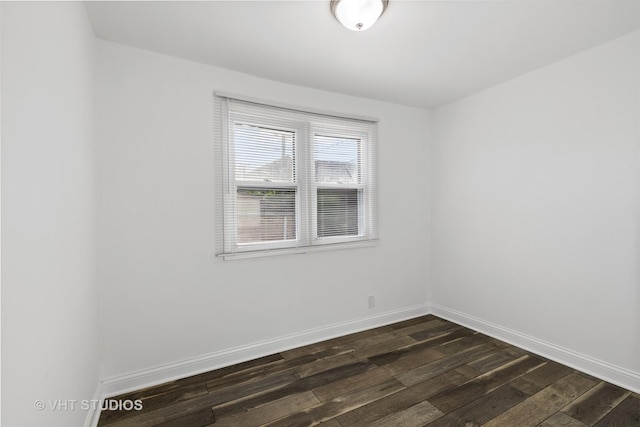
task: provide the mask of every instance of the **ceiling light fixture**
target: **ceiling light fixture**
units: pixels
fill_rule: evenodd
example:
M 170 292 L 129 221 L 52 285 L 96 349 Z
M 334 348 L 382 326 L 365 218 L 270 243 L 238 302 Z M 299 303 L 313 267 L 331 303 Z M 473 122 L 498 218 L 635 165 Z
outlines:
M 385 11 L 388 5 L 388 0 L 331 0 L 330 7 L 332 13 L 339 22 L 348 29 L 354 31 L 362 31 L 367 29 L 373 25 Z

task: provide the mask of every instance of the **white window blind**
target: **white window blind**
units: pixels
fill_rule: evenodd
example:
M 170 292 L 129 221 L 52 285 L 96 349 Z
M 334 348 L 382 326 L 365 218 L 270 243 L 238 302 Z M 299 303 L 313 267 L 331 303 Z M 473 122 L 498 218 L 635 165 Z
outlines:
M 375 149 L 377 124 L 371 121 L 358 120 L 308 112 L 217 96 L 216 101 L 217 124 L 216 147 L 217 254 L 223 256 L 301 251 L 322 247 L 327 248 L 373 241 L 377 238 L 376 201 Z

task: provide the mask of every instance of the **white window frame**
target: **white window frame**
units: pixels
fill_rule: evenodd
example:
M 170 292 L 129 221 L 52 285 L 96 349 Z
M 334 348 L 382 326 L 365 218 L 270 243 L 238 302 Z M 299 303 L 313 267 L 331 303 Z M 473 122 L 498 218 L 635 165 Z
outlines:
M 241 180 L 236 180 L 232 165 L 235 164 L 235 154 L 234 145 L 230 143 L 234 137 L 234 125 L 238 123 L 275 129 L 295 133 L 295 162 L 304 161 L 305 142 L 300 140 L 305 138 L 304 125 L 295 121 L 275 123 L 259 118 L 242 113 L 231 113 L 229 115 L 228 139 L 224 143 L 228 157 L 226 162 L 229 166 L 227 170 L 228 190 L 226 201 L 233 216 L 237 215 L 237 188 L 294 189 L 296 193 L 295 207 L 296 211 L 296 238 L 287 240 L 254 242 L 250 243 L 237 243 L 237 228 L 229 227 L 225 228 L 224 250 L 225 254 L 254 251 L 264 251 L 305 245 L 307 232 L 306 225 L 301 219 L 301 209 L 306 208 L 302 190 L 302 183 L 297 172 L 294 176 L 294 181 L 290 183 Z
M 242 258 L 291 253 L 303 253 L 319 250 L 327 250 L 375 245 L 377 241 L 377 194 L 375 146 L 377 129 L 377 120 L 354 118 L 265 103 L 240 97 L 216 94 L 215 101 L 217 129 L 216 136 L 216 255 L 225 259 Z M 235 123 L 240 123 L 295 132 L 294 163 L 294 183 L 289 183 L 239 180 L 235 179 L 234 127 Z M 247 243 L 237 243 L 237 190 L 245 188 L 280 188 L 295 189 L 296 195 L 295 207 L 296 239 Z M 359 174 L 358 183 L 316 183 L 312 149 L 314 135 L 358 140 Z M 359 194 L 358 209 L 358 235 L 319 237 L 317 227 L 317 188 L 357 189 Z M 237 106 L 248 105 L 258 111 L 263 107 L 265 114 L 253 114 Z M 271 119 L 268 113 L 276 111 L 277 119 Z
M 369 233 L 368 218 L 370 214 L 366 209 L 369 196 L 367 190 L 368 182 L 370 178 L 368 174 L 369 169 L 366 161 L 361 161 L 359 169 L 358 183 L 317 183 L 315 177 L 315 168 L 311 166 L 310 171 L 311 176 L 309 197 L 311 201 L 311 213 L 312 227 L 311 234 L 313 238 L 312 244 L 335 244 L 368 240 Z M 357 189 L 359 193 L 358 214 L 358 218 L 363 220 L 358 220 L 358 235 L 352 236 L 342 236 L 322 237 L 318 236 L 317 225 L 318 225 L 317 210 L 317 192 L 319 188 L 322 189 Z M 310 133 L 312 142 L 315 135 L 331 137 L 359 140 L 358 155 L 361 159 L 366 159 L 368 154 L 367 149 L 369 142 L 369 136 L 367 132 L 352 130 L 337 129 L 320 125 L 312 125 Z M 310 143 L 310 147 L 313 147 L 313 143 Z

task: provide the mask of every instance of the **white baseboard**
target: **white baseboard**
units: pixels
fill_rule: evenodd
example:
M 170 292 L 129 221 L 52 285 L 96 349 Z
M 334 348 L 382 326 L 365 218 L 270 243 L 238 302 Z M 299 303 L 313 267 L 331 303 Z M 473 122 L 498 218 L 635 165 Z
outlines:
M 640 394 L 640 373 L 616 366 L 594 358 L 571 350 L 486 321 L 437 304 L 431 304 L 431 313 L 435 315 L 475 330 L 560 363 Z
M 87 413 L 84 424 L 84 427 L 97 427 L 100 416 L 100 409 L 101 405 L 90 405 L 90 409 Z M 94 392 L 93 396 L 92 401 L 98 401 L 102 398 L 103 392 L 102 383 L 103 382 L 99 381 Z
M 418 305 L 398 310 L 391 311 L 368 317 L 322 327 L 234 348 L 228 349 L 173 363 L 105 379 L 102 382 L 102 397 L 106 398 L 194 375 L 302 346 L 341 336 L 397 322 L 430 313 L 428 305 Z

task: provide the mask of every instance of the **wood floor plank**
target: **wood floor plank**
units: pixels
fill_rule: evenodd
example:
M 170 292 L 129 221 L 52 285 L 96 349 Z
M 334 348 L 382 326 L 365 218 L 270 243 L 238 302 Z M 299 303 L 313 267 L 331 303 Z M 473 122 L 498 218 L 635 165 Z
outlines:
M 298 366 L 294 368 L 298 375 L 303 378 L 309 376 L 328 370 L 346 365 L 348 365 L 358 361 L 358 359 L 354 352 L 346 353 L 324 358 Z
M 111 422 L 135 416 L 155 410 L 170 405 L 197 397 L 206 395 L 208 391 L 205 383 L 197 383 L 188 385 L 163 393 L 157 394 L 157 390 L 153 390 L 153 393 L 148 396 L 143 395 L 137 395 L 134 399 L 128 398 L 133 401 L 140 400 L 142 404 L 142 409 L 138 411 L 114 410 L 102 411 L 100 420 L 103 425 L 107 425 Z
M 236 372 L 211 380 L 206 383 L 210 391 L 218 390 L 233 385 L 252 382 L 277 373 L 299 368 L 305 371 L 305 366 L 310 366 L 319 361 L 318 369 L 323 365 L 330 365 L 329 359 L 343 355 L 353 354 L 353 349 L 344 347 L 335 346 L 312 354 L 303 355 L 296 358 L 287 360 L 283 359 L 280 361 L 261 366 L 256 366 L 251 368 Z M 343 359 L 353 360 L 353 356 L 347 356 Z
M 324 421 L 321 423 L 322 427 L 343 427 L 335 418 L 325 421 Z
M 213 409 L 217 419 L 231 416 L 240 412 L 243 412 L 265 404 L 271 401 L 280 399 L 286 396 L 310 391 L 315 388 L 330 384 L 336 381 L 360 374 L 375 367 L 375 366 L 366 361 L 359 361 L 351 364 L 335 368 L 312 375 L 270 390 L 257 394 L 253 394 L 234 401 L 230 401 L 214 406 Z
M 574 370 L 564 365 L 552 361 L 548 361 L 545 365 L 513 381 L 510 385 L 519 390 L 530 395 L 533 395 L 544 388 L 575 371 Z
M 472 335 L 461 338 L 438 346 L 437 349 L 443 353 L 447 355 L 451 355 L 471 347 L 490 342 L 494 339 L 485 335 L 476 333 Z
M 220 389 L 210 390 L 209 395 L 215 398 L 215 403 L 212 405 L 235 401 L 256 394 L 263 393 L 295 383 L 300 377 L 292 370 L 288 370 L 264 377 L 259 378 L 254 381 L 237 383 Z
M 285 360 L 297 359 L 303 357 L 308 357 L 318 353 L 327 351 L 342 352 L 353 350 L 348 340 L 343 337 L 338 337 L 329 340 L 311 344 L 285 351 L 280 353 Z M 369 333 L 363 336 L 371 336 L 379 334 L 370 329 Z
M 468 403 L 485 395 L 518 377 L 544 364 L 544 361 L 536 357 L 525 355 L 518 359 L 486 373 L 473 379 L 450 391 L 442 393 L 430 399 L 430 402 L 444 412 L 448 413 L 467 404 Z
M 331 350 L 341 352 L 352 350 L 354 348 L 343 342 L 333 342 L 331 345 L 328 340 L 322 342 L 316 343 L 296 348 L 282 352 L 281 354 L 284 360 L 290 360 L 319 353 L 319 352 Z M 334 339 L 329 341 L 337 341 L 338 338 Z
M 590 390 L 586 393 L 567 405 L 562 411 L 571 417 L 588 425 L 593 425 L 607 414 L 616 406 L 632 393 L 631 392 L 609 383 L 603 381 Z
M 314 388 L 313 391 L 320 401 L 324 402 L 345 394 L 368 387 L 392 378 L 394 373 L 386 366 L 384 367 L 375 367 L 362 373 L 348 377 Z
M 257 367 L 265 366 L 266 365 L 279 362 L 283 360 L 282 354 L 274 354 L 254 359 L 211 371 L 196 375 L 180 381 L 184 381 L 205 382 L 215 378 L 225 376 L 232 373 Z
M 371 424 L 370 427 L 420 427 L 440 417 L 444 414 L 427 401 L 423 401 L 404 410 L 392 414 Z
M 421 351 L 427 349 L 432 349 L 442 344 L 462 337 L 470 334 L 470 331 L 461 330 L 457 330 L 452 332 L 445 332 L 428 340 L 422 341 L 402 347 L 386 353 L 370 357 L 369 360 L 376 365 L 381 366 L 395 361 L 412 352 Z
M 400 329 L 408 327 L 429 321 L 434 320 L 441 320 L 433 315 L 426 315 L 418 317 L 399 322 L 389 325 L 390 328 L 394 330 Z
M 444 333 L 451 332 L 459 330 L 463 330 L 469 335 L 475 332 L 468 329 L 452 323 L 445 323 L 445 324 L 432 328 L 423 329 L 417 332 L 413 333 L 409 335 L 417 341 L 423 341 L 439 336 L 443 335 Z
M 640 427 L 640 399 L 634 396 L 629 396 L 611 411 L 597 423 L 596 422 L 595 427 Z
M 498 350 L 495 346 L 490 343 L 476 346 L 460 352 L 456 354 L 441 358 L 409 370 L 396 376 L 402 383 L 408 386 L 421 382 L 457 367 L 468 363 L 480 357 L 484 356 Z
M 208 380 L 206 384 L 210 392 L 218 389 L 222 389 L 231 385 L 236 385 L 242 383 L 246 383 L 258 381 L 263 378 L 283 372 L 291 371 L 291 368 L 284 359 L 279 361 L 264 365 L 252 367 L 234 372 Z
M 496 345 L 500 346 L 504 348 L 512 347 L 513 345 L 503 341 L 496 339 L 495 340 Z
M 414 339 L 408 336 L 400 336 L 388 341 L 382 342 L 354 350 L 357 358 L 368 358 L 391 352 L 397 349 L 409 346 L 416 343 Z
M 441 359 L 445 356 L 436 350 L 430 348 L 426 348 L 407 353 L 403 355 L 398 359 L 394 361 L 384 365 L 386 367 L 396 376 L 409 370 L 417 366 L 418 367 Z
M 562 412 L 557 412 L 539 425 L 539 427 L 588 427 L 587 425 L 573 418 Z
M 300 427 L 317 425 L 324 421 L 327 421 L 344 413 L 365 405 L 371 402 L 399 391 L 405 388 L 401 383 L 394 379 L 390 379 L 375 385 L 331 400 L 281 419 L 265 425 L 276 427 L 288 427 L 295 426 Z
M 503 386 L 475 400 L 428 425 L 430 427 L 458 427 L 479 426 L 526 399 L 528 395 L 507 385 Z
M 371 346 L 377 344 L 383 343 L 401 337 L 394 332 L 387 332 L 367 337 L 356 340 L 349 344 L 356 350 Z
M 536 426 L 548 418 L 570 402 L 586 392 L 597 384 L 595 381 L 584 377 L 576 373 L 572 373 L 564 377 L 535 394 L 519 404 L 486 423 L 483 427 L 502 427 L 511 425 L 523 427 L 532 426 Z
M 338 345 L 310 354 L 305 354 L 293 359 L 286 359 L 285 364 L 289 367 L 295 367 L 307 364 L 318 361 L 321 361 L 327 358 L 333 357 L 346 354 L 350 354 L 354 352 L 353 346 L 347 345 Z
M 263 405 L 227 418 L 217 419 L 215 426 L 220 427 L 258 426 L 307 409 L 320 403 L 316 396 L 310 391 L 304 392 L 285 396 L 285 397 L 271 401 Z M 213 412 L 215 415 L 215 407 Z
M 242 372 L 253 371 L 259 371 L 267 369 L 268 367 L 282 364 L 284 361 L 283 357 L 279 354 L 273 354 L 233 365 L 195 375 L 190 377 L 178 380 L 174 382 L 180 387 L 187 384 L 204 383 L 210 382 L 216 379 Z M 149 393 L 144 392 L 145 395 Z
M 299 378 L 295 372 L 291 370 L 278 373 L 251 383 L 243 383 L 227 387 L 221 390 L 214 391 L 202 396 L 157 409 L 148 413 L 138 414 L 136 416 L 116 421 L 108 426 L 113 427 L 140 427 L 153 426 L 182 417 L 188 416 L 205 408 L 211 408 L 222 403 L 237 400 L 258 393 L 264 393 L 269 390 L 287 385 L 294 382 Z
M 574 370 L 574 372 L 583 377 L 591 380 L 595 382 L 596 383 L 598 383 L 602 380 L 583 372 L 582 372 L 578 370 Z
M 338 419 L 343 425 L 351 427 L 366 427 L 371 424 L 396 412 L 401 411 L 430 398 L 432 396 L 447 390 L 453 389 L 473 377 L 476 374 L 464 368 L 456 368 L 430 379 L 412 386 L 342 415 Z
M 213 412 L 210 408 L 206 408 L 189 414 L 185 416 L 155 425 L 154 427 L 196 427 L 208 425 L 215 422 Z
M 526 351 L 515 347 L 510 347 L 488 355 L 469 363 L 469 365 L 477 369 L 481 372 L 487 372 L 495 368 L 518 358 L 526 354 Z
M 438 319 L 432 319 L 434 320 L 429 320 L 400 328 L 394 330 L 395 333 L 400 336 L 405 336 L 428 329 L 430 329 L 445 325 L 446 323 L 445 321 Z
M 199 385 L 204 384 L 215 379 L 239 372 L 254 369 L 263 369 L 268 366 L 275 364 L 281 364 L 284 360 L 280 354 L 273 354 L 210 371 L 195 375 L 185 378 L 146 388 L 118 396 L 119 399 L 126 400 L 149 399 L 154 396 L 172 392 L 194 385 Z
M 132 392 L 123 394 L 118 396 L 118 399 L 125 400 L 135 400 L 142 399 L 149 400 L 155 397 L 180 391 L 188 387 L 200 387 L 204 384 L 206 388 L 206 381 L 201 381 L 197 382 L 193 381 L 186 381 L 189 379 L 183 379 L 164 383 L 159 385 L 146 388 Z

